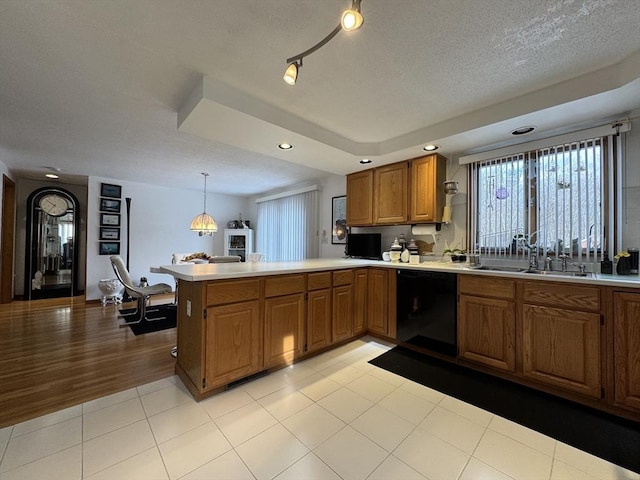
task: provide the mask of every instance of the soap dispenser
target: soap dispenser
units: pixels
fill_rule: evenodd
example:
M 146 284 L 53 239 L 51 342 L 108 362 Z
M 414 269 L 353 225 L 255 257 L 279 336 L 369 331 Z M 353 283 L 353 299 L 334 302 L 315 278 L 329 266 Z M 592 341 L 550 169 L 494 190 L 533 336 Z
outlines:
M 611 260 L 609 258 L 608 252 L 604 252 L 604 257 L 602 261 L 601 262 L 601 274 L 612 274 L 613 272 L 613 264 Z

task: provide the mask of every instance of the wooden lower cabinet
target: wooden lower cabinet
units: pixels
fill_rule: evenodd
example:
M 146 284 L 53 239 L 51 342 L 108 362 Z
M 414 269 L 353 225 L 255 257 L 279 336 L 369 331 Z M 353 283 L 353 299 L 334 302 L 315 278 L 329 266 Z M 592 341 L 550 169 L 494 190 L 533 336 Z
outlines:
M 334 343 L 349 338 L 353 336 L 353 280 L 354 272 L 351 268 L 344 270 L 332 271 L 332 282 L 333 286 L 332 293 L 332 342 Z
M 516 329 L 516 313 L 514 301 L 473 296 L 460 294 L 458 306 L 458 344 L 459 356 L 468 360 L 508 372 L 514 372 L 516 367 L 515 333 Z
M 601 397 L 601 350 L 600 331 L 601 323 L 599 314 L 544 306 L 524 304 L 523 309 L 523 327 L 522 331 L 523 353 L 523 376 L 596 398 Z
M 318 290 L 308 291 L 307 308 L 306 353 L 314 352 L 331 344 L 331 318 L 332 313 L 331 308 L 331 303 L 332 291 L 330 287 Z
M 389 277 L 390 273 L 388 269 L 372 268 L 368 272 L 367 295 L 367 325 L 369 330 L 382 335 L 389 336 Z
M 255 300 L 208 308 L 206 312 L 205 327 L 205 383 L 201 389 L 208 390 L 234 381 L 241 378 L 263 370 L 263 336 L 262 322 L 260 315 L 259 301 Z
M 368 297 L 368 269 L 356 269 L 354 274 L 353 295 L 353 329 L 355 335 L 363 332 L 367 329 L 367 321 L 368 307 L 367 303 Z
M 614 359 L 615 403 L 640 411 L 640 293 L 614 292 Z
M 353 336 L 353 321 L 352 314 L 353 310 L 352 285 L 341 285 L 343 286 L 334 287 L 332 293 L 332 342 L 337 342 Z
M 265 338 L 264 355 L 266 368 L 284 364 L 292 364 L 293 360 L 304 353 L 305 311 L 305 297 L 303 293 L 298 293 L 280 297 L 266 298 L 265 303 L 265 309 L 264 334 Z

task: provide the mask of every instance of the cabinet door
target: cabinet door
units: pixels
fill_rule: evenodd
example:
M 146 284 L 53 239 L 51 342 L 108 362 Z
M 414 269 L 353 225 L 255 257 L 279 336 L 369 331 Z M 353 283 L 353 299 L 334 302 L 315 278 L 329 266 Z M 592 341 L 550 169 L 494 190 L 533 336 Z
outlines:
M 373 169 L 347 175 L 347 184 L 346 188 L 347 196 L 347 225 L 354 226 L 372 225 L 373 221 Z
M 316 351 L 331 344 L 331 288 L 311 291 L 308 293 L 307 312 L 307 346 L 306 353 Z
M 260 320 L 258 301 L 250 301 L 215 307 L 207 308 L 206 331 L 205 375 L 206 383 L 202 389 L 207 390 L 221 386 L 257 372 L 263 370 L 263 345 L 262 324 Z
M 435 154 L 412 160 L 410 173 L 411 183 L 410 220 L 413 222 L 437 222 L 441 221 L 445 200 L 444 188 L 446 159 L 438 155 Z
M 352 337 L 353 335 L 353 310 L 352 285 L 342 285 L 333 288 L 332 299 L 332 341 L 335 342 Z
M 400 162 L 374 169 L 374 206 L 373 210 L 374 220 L 374 224 L 392 224 L 407 223 L 408 216 L 409 162 Z
M 388 328 L 389 282 L 389 271 L 385 269 L 370 269 L 368 273 L 368 297 L 367 306 L 368 328 L 373 332 L 385 335 L 389 334 Z
M 277 365 L 293 363 L 294 359 L 302 355 L 304 346 L 304 294 L 299 293 L 280 297 L 269 298 L 265 300 L 265 366 L 269 367 Z
M 640 294 L 616 292 L 614 296 L 614 358 L 615 380 L 615 401 L 620 404 L 640 410 Z
M 461 295 L 459 300 L 458 323 L 458 348 L 460 357 L 498 369 L 511 372 L 515 372 L 515 311 L 514 302 L 503 300 Z
M 368 293 L 367 289 L 368 279 L 368 269 L 356 269 L 354 277 L 353 300 L 353 323 L 354 335 L 363 332 L 367 329 L 367 305 Z
M 525 304 L 523 308 L 523 373 L 526 377 L 594 397 L 599 398 L 601 393 L 600 314 Z

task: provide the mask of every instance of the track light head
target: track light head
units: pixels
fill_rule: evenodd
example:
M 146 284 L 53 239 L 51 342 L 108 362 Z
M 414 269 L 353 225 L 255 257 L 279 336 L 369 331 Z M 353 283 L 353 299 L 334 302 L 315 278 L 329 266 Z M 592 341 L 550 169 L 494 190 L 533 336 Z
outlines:
M 293 62 L 289 64 L 284 74 L 283 79 L 286 83 L 293 86 L 296 82 L 298 74 L 298 70 L 302 65 L 302 59 L 298 62 Z
M 352 8 L 344 11 L 341 18 L 341 25 L 343 30 L 347 31 L 351 31 L 356 30 L 362 26 L 364 20 L 362 15 L 360 11 L 360 6 L 361 0 L 353 0 Z

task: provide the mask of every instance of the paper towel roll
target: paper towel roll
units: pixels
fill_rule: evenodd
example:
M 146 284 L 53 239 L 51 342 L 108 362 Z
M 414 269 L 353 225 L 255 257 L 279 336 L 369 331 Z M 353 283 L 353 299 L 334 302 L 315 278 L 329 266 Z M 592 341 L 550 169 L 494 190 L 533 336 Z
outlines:
M 424 224 L 426 225 L 414 225 L 411 230 L 413 235 L 432 235 L 439 234 L 439 230 L 438 232 L 435 225 L 428 225 Z
M 449 223 L 451 222 L 452 214 L 452 207 L 449 205 L 445 205 L 443 211 L 442 222 L 445 223 Z

